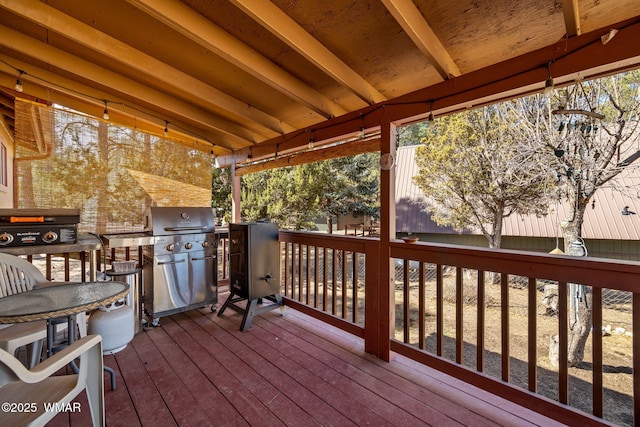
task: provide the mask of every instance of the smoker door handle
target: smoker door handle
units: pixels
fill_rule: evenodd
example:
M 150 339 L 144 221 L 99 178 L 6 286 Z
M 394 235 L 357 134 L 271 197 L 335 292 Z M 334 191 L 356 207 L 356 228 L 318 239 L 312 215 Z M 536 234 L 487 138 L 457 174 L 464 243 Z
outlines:
M 158 265 L 175 264 L 179 263 L 183 263 L 187 261 L 184 259 L 180 259 L 182 260 L 172 261 L 162 262 L 158 262 Z
M 207 227 L 204 225 L 200 225 L 202 226 L 182 227 L 165 227 L 164 229 L 165 231 L 176 232 L 185 231 L 189 231 L 202 230 L 200 231 L 206 230 Z
M 192 258 L 193 261 L 203 260 L 207 260 L 211 259 L 212 260 L 216 259 L 216 258 L 215 254 L 214 256 L 207 256 L 199 258 Z

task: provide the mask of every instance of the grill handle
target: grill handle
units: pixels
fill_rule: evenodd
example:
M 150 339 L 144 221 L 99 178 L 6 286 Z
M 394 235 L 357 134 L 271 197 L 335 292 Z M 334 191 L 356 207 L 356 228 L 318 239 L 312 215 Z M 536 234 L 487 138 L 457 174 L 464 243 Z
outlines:
M 188 231 L 194 231 L 199 230 L 201 231 L 206 230 L 207 227 L 204 225 L 200 225 L 202 226 L 184 227 L 165 227 L 164 230 L 167 231 L 173 232 Z
M 158 265 L 161 265 L 174 264 L 186 262 L 185 258 L 180 260 L 176 261 L 158 262 Z
M 216 256 L 204 256 L 206 257 L 196 258 L 192 258 L 193 261 L 203 260 L 207 260 L 211 259 L 212 260 L 216 259 Z

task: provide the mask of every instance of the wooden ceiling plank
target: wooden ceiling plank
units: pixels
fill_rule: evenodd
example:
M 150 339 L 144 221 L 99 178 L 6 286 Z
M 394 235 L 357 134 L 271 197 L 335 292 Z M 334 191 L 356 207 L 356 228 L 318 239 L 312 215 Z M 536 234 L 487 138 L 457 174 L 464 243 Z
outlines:
M 564 15 L 566 31 L 568 37 L 574 37 L 580 35 L 581 31 L 578 0 L 561 0 L 562 7 Z
M 382 0 L 382 2 L 406 33 L 429 60 L 444 80 L 454 77 L 460 76 L 461 72 L 456 64 L 413 2 L 413 0 Z
M 346 113 L 345 109 L 301 81 L 259 53 L 225 31 L 186 5 L 178 1 L 162 0 L 126 0 L 131 4 L 209 50 L 213 52 L 265 83 L 326 118 L 333 117 Z
M 59 68 L 91 80 L 102 85 L 113 88 L 123 93 L 135 93 L 140 101 L 172 113 L 174 117 L 178 118 L 182 117 L 203 127 L 218 131 L 226 135 L 213 142 L 231 148 L 240 148 L 251 144 L 250 140 L 238 136 L 234 133 L 229 131 L 231 124 L 207 113 L 196 107 L 101 68 L 49 46 L 0 25 L 0 45 L 7 45 L 13 49 L 22 49 L 29 52 Z M 107 95 L 102 92 L 95 95 L 95 90 L 82 85 L 76 81 L 65 79 L 51 72 L 31 66 L 0 54 L 0 59 L 14 66 L 27 71 L 22 77 L 25 84 L 33 80 L 36 84 L 48 86 L 54 91 L 61 92 L 67 92 L 71 96 L 83 98 L 84 102 L 99 104 Z M 126 100 L 115 99 L 111 98 L 112 102 L 109 109 L 118 109 L 120 103 L 129 104 Z M 132 107 L 137 108 L 144 114 L 148 110 L 133 103 Z M 247 132 L 243 127 L 230 128 L 237 132 Z M 171 121 L 172 117 L 158 118 Z M 50 100 L 46 95 L 42 98 Z M 0 70 L 4 67 L 0 63 Z M 93 98 L 90 102 L 87 98 Z M 87 95 L 83 97 L 78 94 Z
M 240 0 L 229 0 L 252 18 L 336 81 L 350 90 L 369 105 L 385 101 L 386 97 L 376 89 L 338 57 L 307 32 L 296 22 L 270 1 Z
M 104 105 L 77 98 L 73 93 L 66 93 L 42 86 L 36 80 L 28 82 L 30 94 L 37 99 L 47 100 L 46 106 L 56 104 L 97 118 L 101 117 Z M 170 126 L 167 138 L 185 146 L 209 153 L 213 152 L 217 155 L 226 155 L 233 151 L 220 145 L 213 145 L 201 135 L 203 129 L 194 127 L 186 123 L 175 123 L 175 126 Z M 109 108 L 110 114 L 109 122 L 115 123 L 155 135 L 162 135 L 165 123 L 149 118 L 145 118 L 137 111 L 126 112 L 119 109 Z M 5 85 L 16 79 L 12 75 L 4 73 L 5 69 L 0 66 L 0 85 Z M 78 87 L 83 91 L 88 88 Z M 194 136 L 200 133 L 198 137 Z
M 0 0 L 0 6 L 5 8 L 46 28 L 85 46 L 108 57 L 128 65 L 141 73 L 154 77 L 165 84 L 183 92 L 185 99 L 198 99 L 201 105 L 205 105 L 260 133 L 271 132 L 273 136 L 294 130 L 294 128 L 283 121 L 228 95 L 177 69 L 166 64 L 159 60 L 85 24 L 37 0 L 24 0 L 17 2 L 10 0 Z M 263 129 L 255 129 L 258 125 Z
M 426 117 L 430 110 L 430 100 L 435 99 L 437 106 L 435 113 L 443 112 L 450 113 L 542 91 L 548 74 L 546 64 L 553 62 L 553 77 L 556 82 L 566 84 L 578 77 L 587 79 L 640 66 L 640 21 L 630 22 L 612 26 L 620 29 L 615 38 L 605 45 L 599 41 L 601 36 L 608 33 L 608 28 L 598 30 L 567 40 L 562 40 L 551 45 L 464 75 L 452 80 L 442 82 L 390 100 L 383 106 L 370 106 L 350 113 L 337 119 L 328 120 L 319 127 L 311 126 L 293 133 L 264 142 L 253 147 L 236 151 L 229 157 L 239 164 L 248 160 L 266 159 L 278 152 L 288 152 L 304 149 L 308 142 L 308 134 L 313 134 L 317 142 L 355 133 L 363 125 L 368 129 L 383 120 L 401 124 L 408 118 Z

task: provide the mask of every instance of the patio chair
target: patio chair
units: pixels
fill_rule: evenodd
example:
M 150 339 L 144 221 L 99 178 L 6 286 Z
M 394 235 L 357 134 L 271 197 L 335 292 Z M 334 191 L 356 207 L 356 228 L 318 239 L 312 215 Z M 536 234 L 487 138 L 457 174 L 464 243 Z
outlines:
M 6 426 L 43 425 L 53 418 L 61 411 L 76 410 L 84 410 L 79 403 L 71 404 L 72 400 L 85 389 L 93 426 L 104 426 L 105 422 L 104 406 L 103 361 L 101 339 L 100 335 L 91 335 L 78 340 L 30 370 L 26 368 L 12 355 L 0 349 L 0 395 L 2 395 L 2 403 L 8 410 L 0 411 L 0 425 Z M 63 375 L 53 375 L 68 364 L 79 357 L 79 374 Z
M 47 281 L 39 269 L 25 259 L 10 254 L 0 253 L 0 298 L 18 293 L 30 291 L 35 287 L 52 286 L 60 283 Z M 0 348 L 13 355 L 19 347 L 28 346 L 27 350 L 28 366 L 32 367 L 39 363 L 44 341 L 47 336 L 47 330 L 46 321 L 37 321 L 33 322 L 21 323 L 7 325 L 0 325 Z M 82 313 L 76 317 L 80 337 L 87 336 L 87 327 L 86 314 Z M 62 330 L 67 327 L 65 321 L 57 325 Z

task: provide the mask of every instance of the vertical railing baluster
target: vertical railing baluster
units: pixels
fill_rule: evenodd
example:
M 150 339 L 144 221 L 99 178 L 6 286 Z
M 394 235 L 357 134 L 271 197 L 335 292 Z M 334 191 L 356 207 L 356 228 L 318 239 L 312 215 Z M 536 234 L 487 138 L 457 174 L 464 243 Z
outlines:
M 558 317 L 559 321 L 559 377 L 559 403 L 568 404 L 568 309 L 567 286 L 567 282 L 559 282 L 558 287 L 558 309 L 559 313 Z
M 46 254 L 46 258 L 45 256 L 46 262 L 46 279 L 49 281 L 53 280 L 52 279 L 52 258 L 51 254 Z
M 358 261 L 358 253 L 353 251 L 352 256 L 352 278 L 353 276 L 352 284 L 352 322 L 357 325 L 358 321 Z
M 293 243 L 292 242 L 291 251 L 291 298 L 295 300 L 296 298 L 296 294 L 295 290 L 296 284 L 296 249 L 298 245 L 299 244 Z
M 298 301 L 301 302 L 303 301 L 303 281 L 302 277 L 303 273 L 303 260 L 304 256 L 303 255 L 304 251 L 303 248 L 303 244 L 298 244 L 297 253 L 298 266 L 297 267 L 298 271 L 297 275 L 298 293 Z
M 476 345 L 477 349 L 476 354 L 476 370 L 480 372 L 484 372 L 484 367 L 485 363 L 484 356 L 485 351 L 484 347 L 485 337 L 485 272 L 480 269 L 477 273 L 477 338 Z
M 314 281 L 313 279 L 314 289 L 314 302 L 313 306 L 317 309 L 319 304 L 318 301 L 319 288 L 318 273 L 318 263 L 319 259 L 318 252 L 318 247 L 314 245 L 313 249 L 314 257 L 313 275 Z
M 592 287 L 592 334 L 593 338 L 592 347 L 592 354 L 593 362 L 592 366 L 593 380 L 593 407 L 592 414 L 598 417 L 603 417 L 603 355 L 602 328 L 602 288 Z
M 328 265 L 327 258 L 328 252 L 326 247 L 323 247 L 322 268 L 323 266 L 322 283 L 323 290 L 322 295 L 322 310 L 327 312 L 327 304 L 328 282 Z
M 409 343 L 409 336 L 410 332 L 409 323 L 409 265 L 410 261 L 405 259 L 403 262 L 403 342 Z
M 424 350 L 426 346 L 425 339 L 425 272 L 424 274 L 425 265 L 423 261 L 419 261 L 418 292 L 418 344 L 419 348 Z
M 289 279 L 289 267 L 290 259 L 289 250 L 290 244 L 285 242 L 284 245 L 284 269 L 283 273 L 284 295 L 286 296 L 290 296 L 288 289 Z
M 510 353 L 509 346 L 510 348 L 509 313 L 509 291 L 508 274 L 502 272 L 501 277 L 501 350 L 502 380 L 506 382 L 510 382 Z
M 442 265 L 437 263 L 436 268 L 436 337 L 436 352 L 438 356 L 442 356 L 444 352 L 443 320 L 444 316 L 443 297 L 443 282 Z
M 528 391 L 537 392 L 537 282 L 536 278 L 529 277 L 528 282 L 528 349 L 528 358 L 527 362 L 528 370 Z
M 310 305 L 310 274 L 311 266 L 310 249 L 310 245 L 305 245 L 305 259 L 306 257 L 305 264 L 306 265 L 305 272 L 305 293 L 306 291 L 305 300 L 305 304 Z
M 463 304 L 463 270 L 459 265 L 456 269 L 456 295 L 455 299 L 456 303 L 456 321 L 455 356 L 456 363 L 461 364 L 463 363 L 464 355 L 464 327 Z
M 341 299 L 341 318 L 346 319 L 347 317 L 347 263 L 348 251 L 341 251 L 342 257 L 342 276 Z
M 331 313 L 334 315 L 337 315 L 337 300 L 336 296 L 337 282 L 337 250 L 333 248 L 332 253 L 332 281 L 333 279 L 332 286 L 332 296 L 331 300 L 332 304 L 332 309 Z

